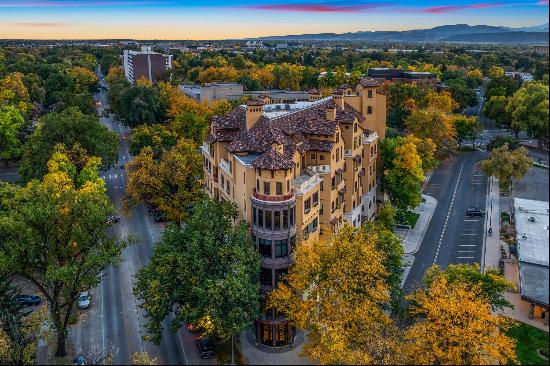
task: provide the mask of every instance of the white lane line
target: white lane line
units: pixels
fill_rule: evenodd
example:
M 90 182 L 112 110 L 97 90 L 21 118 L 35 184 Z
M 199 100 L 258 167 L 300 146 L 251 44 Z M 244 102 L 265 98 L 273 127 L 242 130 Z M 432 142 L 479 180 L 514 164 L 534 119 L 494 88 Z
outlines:
M 461 256 L 457 257 L 457 259 L 474 259 L 474 257 L 470 256 Z
M 462 236 L 476 236 L 479 234 L 475 233 L 468 233 L 464 234 L 459 234 Z
M 461 176 L 461 175 L 463 168 L 463 163 L 461 163 L 461 165 L 457 180 L 455 186 L 450 204 L 448 210 L 442 231 L 439 239 L 438 244 L 433 262 L 433 264 L 435 264 L 437 260 L 442 241 L 446 231 L 446 229 L 450 215 L 452 211 L 452 209 L 456 195 Z
M 465 219 L 464 222 L 477 222 L 480 220 L 474 219 Z
M 458 253 L 474 253 L 477 251 L 469 250 L 464 250 L 460 251 L 459 249 Z
M 478 245 L 473 244 L 475 245 L 467 244 L 460 244 L 459 247 L 475 247 Z

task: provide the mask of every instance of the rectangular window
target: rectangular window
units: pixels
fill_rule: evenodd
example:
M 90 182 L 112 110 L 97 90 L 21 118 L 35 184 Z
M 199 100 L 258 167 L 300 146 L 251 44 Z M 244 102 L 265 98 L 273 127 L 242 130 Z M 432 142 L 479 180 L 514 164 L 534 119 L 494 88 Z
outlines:
M 266 195 L 270 195 L 270 182 L 264 182 L 264 194 Z
M 282 217 L 283 229 L 287 229 L 288 227 L 288 210 L 284 209 L 283 212 Z
M 325 182 L 321 181 L 320 184 L 320 190 L 323 191 L 324 190 L 323 183 Z
M 318 225 L 318 217 L 317 217 L 313 220 L 312 225 L 312 229 L 311 231 L 313 232 L 317 229 Z
M 257 221 L 256 216 L 256 207 L 253 207 L 253 213 L 252 211 L 253 221 L 253 225 L 256 225 Z
M 292 207 L 289 212 L 290 218 L 290 226 L 294 226 L 295 222 L 295 207 Z
M 275 257 L 278 258 L 284 257 L 288 256 L 288 243 L 287 239 L 283 239 L 285 240 L 276 240 L 274 241 L 275 247 Z
M 368 106 L 367 109 L 367 114 L 372 114 L 372 106 Z
M 287 180 L 287 192 L 290 192 L 290 180 Z
M 274 211 L 274 230 L 280 230 L 281 228 L 281 212 L 279 211 Z
M 320 154 L 319 157 L 320 160 L 324 160 L 324 154 Z
M 226 191 L 229 195 L 231 192 L 230 183 L 228 179 L 227 184 Z
M 323 205 L 321 202 L 319 213 L 321 215 L 323 215 Z
M 306 214 L 310 211 L 311 207 L 311 198 L 308 198 L 304 203 L 304 213 Z
M 317 192 L 316 191 L 313 195 L 313 206 L 316 207 L 318 205 L 319 201 L 319 193 Z
M 223 175 L 221 175 L 221 187 L 224 188 L 225 179 Z
M 337 177 L 333 176 L 331 182 L 331 188 L 334 189 L 335 189 L 336 185 L 336 178 Z
M 316 157 L 316 154 L 312 153 L 310 156 L 310 157 L 313 161 Z
M 336 161 L 337 163 L 340 159 L 340 152 L 339 148 L 336 152 Z
M 261 192 L 259 192 L 260 190 L 260 182 L 258 178 L 257 180 L 256 189 L 259 194 Z
M 259 238 L 258 242 L 258 246 L 259 252 L 262 256 L 263 257 L 271 258 L 272 256 L 271 251 L 272 249 L 271 240 L 267 240 L 265 239 Z
M 246 183 L 246 172 L 243 172 L 243 183 Z
M 282 189 L 282 182 L 276 182 L 276 193 L 277 195 L 281 195 L 283 194 Z
M 338 132 L 336 135 L 336 143 L 339 143 L 340 139 L 340 136 Z
M 264 211 L 262 209 L 258 209 L 258 226 L 262 228 L 264 227 Z
M 272 211 L 266 210 L 265 213 L 265 228 L 268 229 L 272 229 Z
M 373 97 L 373 93 L 372 90 L 368 90 L 367 93 L 368 98 L 372 98 Z

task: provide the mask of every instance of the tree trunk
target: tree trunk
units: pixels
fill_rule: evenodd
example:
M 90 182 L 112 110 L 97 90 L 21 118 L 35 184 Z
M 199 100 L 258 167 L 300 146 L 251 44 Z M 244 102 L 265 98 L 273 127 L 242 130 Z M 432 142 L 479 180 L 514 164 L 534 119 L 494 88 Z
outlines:
M 235 365 L 235 361 L 234 344 L 234 333 L 232 333 L 231 338 L 231 346 L 232 356 L 232 360 L 231 365 Z
M 65 357 L 66 355 L 66 336 L 65 332 L 61 331 L 58 331 L 57 340 L 57 349 L 55 355 L 55 356 L 60 357 Z

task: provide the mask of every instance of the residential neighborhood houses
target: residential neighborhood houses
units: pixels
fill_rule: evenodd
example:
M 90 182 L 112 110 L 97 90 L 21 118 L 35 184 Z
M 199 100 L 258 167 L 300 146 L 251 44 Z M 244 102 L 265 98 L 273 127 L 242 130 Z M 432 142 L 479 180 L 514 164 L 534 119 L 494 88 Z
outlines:
M 265 38 L 216 41 L 0 41 L 0 344 L 0 364 L 548 364 L 548 166 L 548 55 L 535 52 L 532 45 L 391 42 L 381 43 Z

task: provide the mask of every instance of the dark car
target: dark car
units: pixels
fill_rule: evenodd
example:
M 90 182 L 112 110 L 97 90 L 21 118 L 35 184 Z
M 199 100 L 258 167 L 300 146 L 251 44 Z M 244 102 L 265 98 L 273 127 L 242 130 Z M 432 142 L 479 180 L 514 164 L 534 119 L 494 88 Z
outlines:
M 191 332 L 197 332 L 199 331 L 199 327 L 196 325 L 192 323 L 188 323 L 187 326 L 188 331 Z
M 16 302 L 25 306 L 31 306 L 38 305 L 41 303 L 41 299 L 39 296 L 31 295 L 18 295 L 15 300 Z
M 214 357 L 215 356 L 214 351 L 214 347 L 211 341 L 207 338 L 202 336 L 198 336 L 196 339 L 196 343 L 199 353 L 200 357 L 204 359 L 209 359 Z
M 473 207 L 466 209 L 466 216 L 484 216 L 485 214 L 485 212 L 484 211 L 474 207 Z
M 119 216 L 111 215 L 110 215 L 107 220 L 108 224 L 118 223 L 120 221 L 120 217 Z

